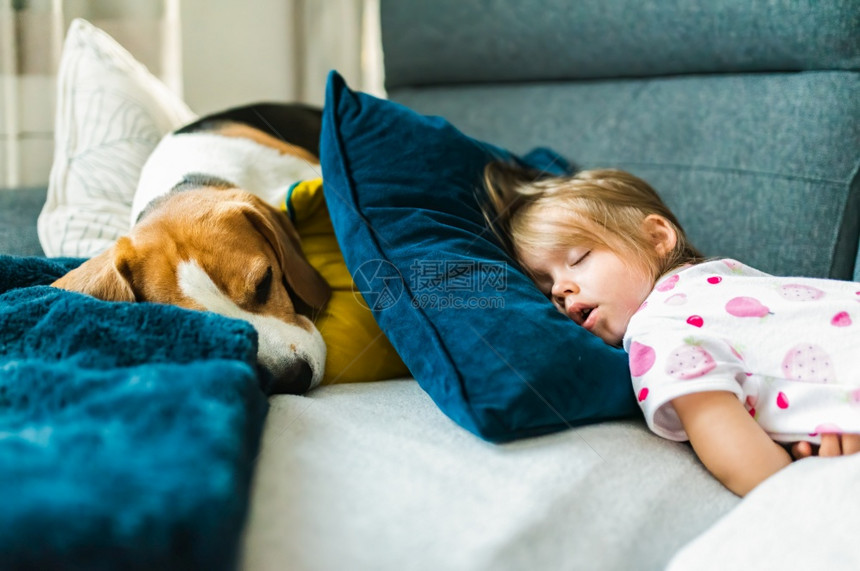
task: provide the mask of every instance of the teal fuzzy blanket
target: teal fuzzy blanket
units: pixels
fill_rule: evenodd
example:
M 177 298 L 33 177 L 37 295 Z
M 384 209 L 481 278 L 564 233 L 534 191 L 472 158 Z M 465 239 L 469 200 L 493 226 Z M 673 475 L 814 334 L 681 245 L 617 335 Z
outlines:
M 82 261 L 0 256 L 0 569 L 233 569 L 249 498 L 249 486 L 267 404 L 255 367 L 256 333 L 249 324 L 211 314 L 152 304 L 110 303 L 46 286 Z

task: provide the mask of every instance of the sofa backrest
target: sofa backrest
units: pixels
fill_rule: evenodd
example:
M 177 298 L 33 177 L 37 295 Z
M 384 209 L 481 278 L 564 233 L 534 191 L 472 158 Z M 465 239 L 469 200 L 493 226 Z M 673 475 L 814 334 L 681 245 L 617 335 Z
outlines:
M 7 254 L 21 256 L 45 256 L 38 238 L 36 222 L 46 198 L 46 188 L 41 187 L 33 188 L 0 188 L 0 254 Z
M 652 183 L 676 213 L 694 243 L 708 256 L 730 256 L 774 274 L 860 279 L 858 240 L 860 236 L 860 6 L 858 1 L 754 3 L 743 0 L 692 3 L 681 0 L 654 3 L 631 0 L 490 0 L 485 2 L 381 0 L 386 85 L 390 97 L 421 112 L 446 117 L 467 134 L 521 152 L 536 146 L 550 146 L 581 168 L 614 167 L 628 170 Z

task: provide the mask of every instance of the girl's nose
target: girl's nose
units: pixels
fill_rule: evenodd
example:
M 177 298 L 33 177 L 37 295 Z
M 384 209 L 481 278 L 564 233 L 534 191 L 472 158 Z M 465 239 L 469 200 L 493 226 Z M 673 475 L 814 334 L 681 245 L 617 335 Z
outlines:
M 570 295 L 574 295 L 579 293 L 579 289 L 574 282 L 567 281 L 558 281 L 553 284 L 551 291 L 552 296 L 561 308 L 566 308 L 566 303 Z

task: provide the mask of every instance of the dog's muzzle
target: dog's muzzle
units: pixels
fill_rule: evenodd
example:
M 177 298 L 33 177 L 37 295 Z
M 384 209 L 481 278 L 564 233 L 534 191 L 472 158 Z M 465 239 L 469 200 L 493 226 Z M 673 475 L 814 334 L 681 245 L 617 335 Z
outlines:
M 307 392 L 312 388 L 313 378 L 313 372 L 310 365 L 304 361 L 296 361 L 280 378 L 273 378 L 270 386 L 267 392 L 281 394 L 303 394 Z
M 325 365 L 326 347 L 321 335 L 309 320 L 302 316 L 296 316 L 302 326 L 289 324 L 270 316 L 256 315 L 248 319 L 258 332 L 258 361 L 272 375 L 271 392 L 277 393 L 302 394 L 319 385 L 322 379 Z
M 301 315 L 291 316 L 290 322 L 268 315 L 248 312 L 239 307 L 217 287 L 208 275 L 193 260 L 179 264 L 177 272 L 182 291 L 209 311 L 249 322 L 258 333 L 258 362 L 270 375 L 269 392 L 301 394 L 319 385 L 323 378 L 326 356 L 326 345 L 320 333 L 309 319 Z

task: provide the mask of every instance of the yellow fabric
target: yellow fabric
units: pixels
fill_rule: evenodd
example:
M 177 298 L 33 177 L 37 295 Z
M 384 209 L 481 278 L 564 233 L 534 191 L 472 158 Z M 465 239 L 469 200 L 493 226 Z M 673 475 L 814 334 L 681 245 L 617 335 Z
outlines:
M 386 337 L 379 328 L 370 310 L 360 299 L 360 294 L 354 289 L 352 277 L 347 268 L 336 240 L 323 195 L 322 178 L 298 183 L 288 194 L 282 207 L 289 215 L 301 237 L 304 254 L 310 263 L 332 287 L 332 296 L 325 309 L 314 321 L 327 345 L 326 366 L 322 384 L 371 381 L 406 376 L 409 372 Z

